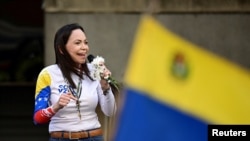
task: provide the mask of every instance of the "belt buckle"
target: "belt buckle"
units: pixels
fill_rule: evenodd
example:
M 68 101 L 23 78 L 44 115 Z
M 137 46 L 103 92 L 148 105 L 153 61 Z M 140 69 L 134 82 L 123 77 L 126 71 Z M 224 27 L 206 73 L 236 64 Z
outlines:
M 69 131 L 69 139 L 71 140 L 78 139 L 80 138 L 72 138 L 72 133 L 73 132 Z

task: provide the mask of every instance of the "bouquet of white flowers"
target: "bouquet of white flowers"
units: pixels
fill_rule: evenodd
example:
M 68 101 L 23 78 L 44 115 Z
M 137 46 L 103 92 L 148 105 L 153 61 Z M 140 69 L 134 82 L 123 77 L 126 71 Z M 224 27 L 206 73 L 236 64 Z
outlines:
M 119 93 L 119 84 L 111 75 L 111 73 L 106 74 L 104 73 L 107 69 L 105 65 L 105 59 L 103 57 L 99 56 L 94 57 L 93 55 L 89 55 L 88 58 L 89 62 L 93 65 L 94 69 L 94 70 L 95 71 L 91 72 L 91 76 L 95 79 L 97 80 L 101 80 L 102 78 L 106 80 L 110 84 L 111 88 L 115 88 Z

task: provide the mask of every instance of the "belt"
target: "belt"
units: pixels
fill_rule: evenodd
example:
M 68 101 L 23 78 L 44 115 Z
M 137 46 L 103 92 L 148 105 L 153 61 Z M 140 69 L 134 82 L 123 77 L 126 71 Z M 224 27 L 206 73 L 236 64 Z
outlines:
M 100 128 L 96 129 L 85 131 L 72 132 L 66 131 L 54 131 L 50 133 L 50 137 L 55 138 L 60 138 L 75 139 L 86 138 L 96 136 L 102 135 L 102 130 L 103 129 Z

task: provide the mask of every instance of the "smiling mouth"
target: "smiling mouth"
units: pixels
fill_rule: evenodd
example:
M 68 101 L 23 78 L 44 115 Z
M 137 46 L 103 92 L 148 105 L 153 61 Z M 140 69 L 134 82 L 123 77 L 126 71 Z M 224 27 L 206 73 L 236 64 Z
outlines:
M 76 55 L 83 57 L 87 56 L 86 55 L 86 54 L 79 53 Z

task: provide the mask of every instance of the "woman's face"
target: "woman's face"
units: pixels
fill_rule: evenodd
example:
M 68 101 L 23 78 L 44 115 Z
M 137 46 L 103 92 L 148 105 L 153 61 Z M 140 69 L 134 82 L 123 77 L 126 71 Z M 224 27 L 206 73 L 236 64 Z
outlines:
M 77 29 L 73 30 L 70 36 L 66 45 L 66 49 L 70 55 L 74 62 L 75 62 L 80 65 L 81 64 L 85 63 L 87 58 L 87 54 L 89 50 L 88 43 L 85 33 L 81 30 L 80 29 Z

